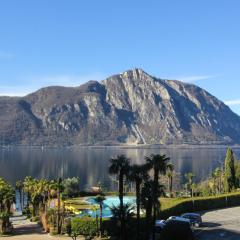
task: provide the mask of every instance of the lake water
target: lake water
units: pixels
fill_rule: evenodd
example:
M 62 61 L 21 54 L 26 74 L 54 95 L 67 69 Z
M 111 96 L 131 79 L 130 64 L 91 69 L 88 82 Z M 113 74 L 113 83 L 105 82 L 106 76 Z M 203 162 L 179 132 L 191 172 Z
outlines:
M 97 148 L 89 147 L 50 148 L 32 147 L 18 147 L 0 148 L 0 176 L 12 183 L 29 175 L 38 178 L 55 178 L 60 177 L 64 178 L 76 176 L 80 178 L 82 188 L 86 189 L 97 184 L 100 181 L 105 188 L 113 189 L 116 184 L 108 173 L 109 159 L 120 154 L 126 154 L 134 162 L 139 164 L 144 162 L 144 156 L 148 156 L 152 153 L 165 154 L 170 157 L 175 166 L 175 170 L 183 175 L 187 172 L 193 172 L 196 176 L 197 181 L 204 179 L 218 166 L 222 166 L 225 156 L 226 148 L 185 148 L 163 148 L 158 146 L 150 148 L 138 148 L 102 147 Z M 240 148 L 235 148 L 234 153 L 240 158 Z

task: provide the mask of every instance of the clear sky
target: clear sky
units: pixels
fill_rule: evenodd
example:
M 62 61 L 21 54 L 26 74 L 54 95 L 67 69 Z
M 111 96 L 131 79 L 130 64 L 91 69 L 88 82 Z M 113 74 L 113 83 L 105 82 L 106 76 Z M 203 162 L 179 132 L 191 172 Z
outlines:
M 23 95 L 44 86 L 55 85 L 76 86 L 90 79 L 100 80 L 112 74 L 136 67 L 140 67 L 150 74 L 161 78 L 176 79 L 192 82 L 204 88 L 223 101 L 227 102 L 234 111 L 240 115 L 240 0 L 134 0 L 4 0 L 0 0 L 0 95 Z

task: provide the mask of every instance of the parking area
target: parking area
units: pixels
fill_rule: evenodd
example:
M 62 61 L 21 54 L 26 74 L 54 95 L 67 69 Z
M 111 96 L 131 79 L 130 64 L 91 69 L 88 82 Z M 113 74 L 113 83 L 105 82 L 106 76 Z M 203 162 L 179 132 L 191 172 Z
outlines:
M 239 240 L 240 238 L 240 207 L 233 207 L 235 208 L 231 208 L 211 211 L 210 212 L 206 212 L 202 214 L 202 218 L 204 223 L 202 227 L 196 230 L 195 231 L 196 240 L 224 240 L 222 239 L 229 240 Z

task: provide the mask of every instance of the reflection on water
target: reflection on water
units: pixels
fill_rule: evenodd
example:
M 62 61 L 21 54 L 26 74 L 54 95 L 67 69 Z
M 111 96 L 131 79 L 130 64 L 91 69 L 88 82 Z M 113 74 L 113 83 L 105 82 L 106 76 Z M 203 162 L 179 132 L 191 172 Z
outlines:
M 119 154 L 125 154 L 136 163 L 144 163 L 144 156 L 149 155 L 152 153 L 158 153 L 165 154 L 170 157 L 175 166 L 176 171 L 180 172 L 182 176 L 187 172 L 193 172 L 197 177 L 197 181 L 206 178 L 211 172 L 215 168 L 223 163 L 226 151 L 226 148 L 184 148 L 180 149 L 175 148 L 167 149 L 152 148 L 130 149 L 115 147 L 92 148 L 88 147 L 54 148 L 22 147 L 11 147 L 7 148 L 0 148 L 0 176 L 13 183 L 17 180 L 22 179 L 26 176 L 30 175 L 37 178 L 45 177 L 46 178 L 68 177 L 79 176 L 80 178 L 82 187 L 87 188 L 95 185 L 100 181 L 106 189 L 113 188 L 114 184 L 108 174 L 108 160 L 112 157 L 114 157 Z M 239 158 L 240 154 L 240 149 L 235 149 L 234 152 Z

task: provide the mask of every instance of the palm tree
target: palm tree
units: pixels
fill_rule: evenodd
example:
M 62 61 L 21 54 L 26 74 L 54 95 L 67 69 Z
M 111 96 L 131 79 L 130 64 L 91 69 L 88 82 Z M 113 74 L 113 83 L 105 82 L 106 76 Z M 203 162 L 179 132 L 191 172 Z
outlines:
M 103 204 L 104 200 L 106 199 L 104 194 L 102 193 L 100 193 L 100 194 L 96 196 L 95 201 L 99 204 L 100 214 L 100 238 L 102 235 L 102 218 Z
M 170 159 L 171 158 L 166 157 L 166 155 L 162 155 L 158 154 L 154 155 L 155 154 L 152 154 L 148 157 L 146 157 L 147 165 L 148 163 L 149 168 L 152 168 L 154 172 L 153 183 L 154 183 L 153 196 L 153 236 L 153 240 L 155 240 L 155 226 L 157 211 L 157 207 L 159 202 L 158 199 L 157 192 L 159 184 L 159 175 L 162 174 L 166 174 L 168 163 Z
M 144 180 L 148 178 L 147 170 L 146 165 L 139 165 L 133 164 L 135 165 L 130 166 L 129 172 L 129 176 L 128 177 L 130 181 L 135 182 L 136 197 L 137 215 L 137 226 L 136 239 L 140 239 L 140 234 L 139 236 L 140 230 L 140 215 L 141 197 L 141 185 Z
M 170 196 L 171 197 L 173 196 L 172 192 L 173 186 L 173 179 L 174 169 L 174 165 L 171 163 L 170 162 L 167 166 L 167 170 L 168 184 L 168 188 Z
M 185 177 L 188 181 L 187 185 L 189 186 L 191 197 L 193 197 L 193 188 L 192 190 L 193 178 L 196 176 L 191 172 L 188 173 L 187 174 L 186 172 Z
M 17 191 L 18 191 L 19 195 L 19 199 L 21 210 L 23 210 L 23 204 L 24 206 L 23 201 L 23 197 L 24 199 L 23 192 L 23 182 L 20 180 L 16 182 L 15 186 Z
M 63 191 L 62 179 L 60 178 L 59 177 L 56 183 L 57 193 L 58 204 L 57 213 L 57 231 L 59 235 L 61 232 L 61 224 L 60 215 L 61 199 L 61 194 Z
M 118 192 L 119 190 L 120 209 L 120 213 L 121 231 L 121 239 L 126 239 L 125 222 L 123 215 L 123 196 L 124 178 L 126 178 L 128 174 L 129 170 L 129 159 L 124 155 L 120 155 L 115 158 L 110 159 L 109 173 L 118 176 L 119 187 Z
M 3 212 L 7 212 L 9 215 L 10 213 L 11 206 L 15 199 L 15 192 L 11 185 L 1 178 L 0 179 L 0 213 Z
M 150 231 L 151 227 L 151 220 L 153 207 L 154 197 L 154 193 L 155 193 L 157 197 L 161 197 L 159 196 L 164 195 L 164 186 L 159 184 L 158 184 L 157 188 L 157 192 L 154 192 L 155 187 L 155 184 L 153 180 L 149 179 L 150 180 L 145 180 L 144 183 L 141 193 L 141 203 L 143 207 L 145 210 L 145 239 L 148 240 L 149 240 Z M 160 204 L 158 201 L 157 206 L 159 208 L 160 208 Z
M 125 222 L 126 222 L 132 218 L 133 216 L 133 206 L 130 204 L 124 204 L 123 207 L 123 209 L 120 209 L 120 206 L 114 206 L 110 208 L 113 216 L 112 218 L 117 220 L 122 216 L 124 218 Z
M 97 212 L 99 208 L 97 204 L 95 204 L 91 206 L 91 210 L 95 213 L 95 218 L 96 222 L 97 232 L 99 232 L 98 219 L 98 213 Z
M 33 178 L 29 176 L 26 176 L 23 182 L 23 190 L 26 194 L 27 192 L 27 207 L 29 207 L 30 200 L 31 196 Z

